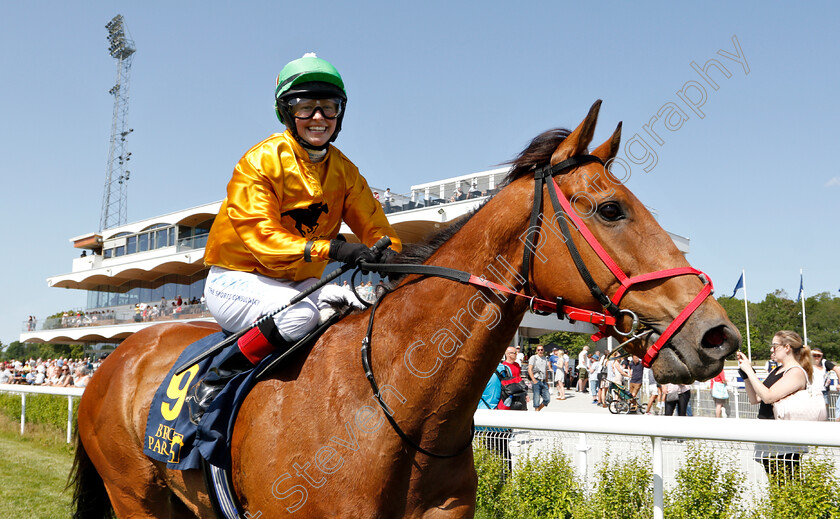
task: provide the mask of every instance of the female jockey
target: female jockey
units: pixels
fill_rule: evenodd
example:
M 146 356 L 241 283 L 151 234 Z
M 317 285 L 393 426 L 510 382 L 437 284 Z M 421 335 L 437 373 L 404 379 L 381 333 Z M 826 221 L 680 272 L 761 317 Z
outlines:
M 381 237 L 389 236 L 396 251 L 401 251 L 401 244 L 357 167 L 331 144 L 340 132 L 347 100 L 343 79 L 330 63 L 310 53 L 287 64 L 278 75 L 275 93 L 275 112 L 287 131 L 269 137 L 253 147 L 240 159 L 227 186 L 227 195 L 212 226 L 205 249 L 205 263 L 211 267 L 205 286 L 206 305 L 213 316 L 227 332 L 237 332 L 250 326 L 261 316 L 279 308 L 297 294 L 317 284 L 329 260 L 355 264 L 359 261 L 375 261 L 369 248 Z M 191 418 L 196 422 L 229 379 L 251 368 L 276 348 L 286 348 L 317 326 L 321 309 L 351 293 L 336 286 L 326 286 L 243 336 L 237 342 L 238 352 L 194 386 L 188 399 Z M 343 219 L 362 243 L 350 243 L 336 239 Z M 345 298 L 344 304 L 355 303 Z

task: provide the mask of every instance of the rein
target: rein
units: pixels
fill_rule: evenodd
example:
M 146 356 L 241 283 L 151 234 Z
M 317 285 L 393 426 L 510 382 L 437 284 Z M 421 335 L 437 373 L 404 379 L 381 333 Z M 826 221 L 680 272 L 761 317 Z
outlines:
M 475 427 L 474 420 L 471 424 L 469 439 L 453 453 L 449 454 L 439 454 L 426 450 L 410 438 L 401 428 L 393 417 L 393 412 L 383 400 L 381 394 L 380 388 L 376 382 L 372 369 L 370 354 L 371 338 L 375 312 L 384 295 L 374 302 L 371 308 L 370 317 L 366 335 L 362 342 L 361 354 L 363 366 L 377 402 L 384 412 L 386 418 L 392 427 L 399 436 L 404 441 L 413 449 L 427 456 L 442 459 L 455 457 L 463 453 L 472 443 L 475 433 Z
M 425 265 L 391 264 L 384 264 L 361 262 L 358 270 L 371 270 L 383 273 L 416 274 L 447 279 L 484 288 L 500 291 L 512 295 L 529 299 L 529 310 L 533 313 L 545 315 L 556 313 L 559 318 L 594 323 L 604 330 L 608 326 L 615 326 L 616 322 L 614 317 L 596 312 L 564 305 L 562 298 L 558 297 L 554 302 L 515 291 L 507 287 L 463 271 L 445 267 Z M 475 428 L 473 420 L 469 439 L 453 453 L 447 454 L 434 453 L 423 448 L 406 434 L 392 416 L 393 412 L 383 400 L 372 369 L 371 360 L 372 332 L 376 308 L 385 296 L 384 294 L 372 304 L 366 335 L 362 340 L 361 356 L 365 374 L 370 384 L 377 402 L 384 412 L 387 420 L 398 435 L 413 449 L 425 455 L 436 458 L 453 458 L 463 453 L 471 444 L 475 434 Z

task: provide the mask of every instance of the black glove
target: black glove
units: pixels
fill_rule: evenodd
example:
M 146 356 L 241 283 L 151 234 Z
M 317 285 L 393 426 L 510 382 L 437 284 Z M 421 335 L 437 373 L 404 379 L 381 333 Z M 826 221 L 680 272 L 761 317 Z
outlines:
M 362 261 L 367 262 L 375 262 L 375 256 L 368 247 L 360 243 L 350 243 L 336 239 L 330 240 L 330 248 L 328 254 L 329 258 L 343 263 L 355 265 Z

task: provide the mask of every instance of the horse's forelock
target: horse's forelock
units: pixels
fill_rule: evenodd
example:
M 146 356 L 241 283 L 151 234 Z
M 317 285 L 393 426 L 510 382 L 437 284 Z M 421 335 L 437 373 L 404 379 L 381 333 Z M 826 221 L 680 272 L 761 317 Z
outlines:
M 511 170 L 503 181 L 503 185 L 509 183 L 518 178 L 527 172 L 531 171 L 533 167 L 548 163 L 552 155 L 557 148 L 571 133 L 568 129 L 562 128 L 556 128 L 544 132 L 535 137 L 523 151 L 519 153 L 516 158 L 506 163 L 512 166 Z

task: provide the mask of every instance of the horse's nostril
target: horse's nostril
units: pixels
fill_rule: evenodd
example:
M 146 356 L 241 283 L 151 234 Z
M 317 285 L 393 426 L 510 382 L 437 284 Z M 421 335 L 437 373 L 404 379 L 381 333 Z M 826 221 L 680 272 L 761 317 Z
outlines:
M 725 327 L 722 325 L 709 330 L 704 336 L 703 339 L 703 345 L 707 347 L 719 347 L 725 342 L 726 338 Z

